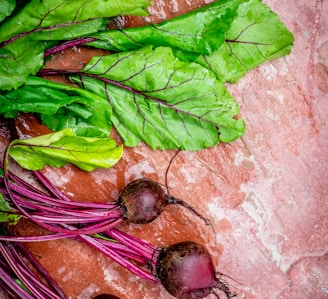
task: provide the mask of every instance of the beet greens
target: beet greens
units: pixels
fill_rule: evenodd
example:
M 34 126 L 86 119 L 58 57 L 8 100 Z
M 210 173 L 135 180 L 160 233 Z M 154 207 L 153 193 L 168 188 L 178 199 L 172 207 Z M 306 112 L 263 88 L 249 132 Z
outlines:
M 112 4 L 114 9 L 105 7 L 95 16 L 86 7 L 97 5 L 104 6 L 101 0 L 91 4 L 77 1 L 74 7 L 58 0 L 51 4 L 55 7 L 44 7 L 41 13 L 35 13 L 35 0 L 23 7 L 21 12 L 3 23 L 0 27 L 0 50 L 5 52 L 3 81 L 0 89 L 8 90 L 30 84 L 29 74 L 36 75 L 43 65 L 43 56 L 47 57 L 69 47 L 75 47 L 82 44 L 117 52 L 104 58 L 96 58 L 80 73 L 75 71 L 75 75 L 68 70 L 61 70 L 70 74 L 70 79 L 79 84 L 81 88 L 107 101 L 110 105 L 104 109 L 92 107 L 92 117 L 86 117 L 85 111 L 78 99 L 77 103 L 62 104 L 64 110 L 48 111 L 55 100 L 44 95 L 43 110 L 47 101 L 48 107 L 40 112 L 35 110 L 38 105 L 31 105 L 29 89 L 22 88 L 20 98 L 4 92 L 3 99 L 7 104 L 0 108 L 0 114 L 11 116 L 18 111 L 10 111 L 19 101 L 20 111 L 39 113 L 43 123 L 56 131 L 72 125 L 83 134 L 83 128 L 90 134 L 99 134 L 110 128 L 110 124 L 114 125 L 126 146 L 135 146 L 144 140 L 153 149 L 172 149 L 197 150 L 213 146 L 220 142 L 232 142 L 244 134 L 245 124 L 240 115 L 239 107 L 233 98 L 225 88 L 224 83 L 236 81 L 251 69 L 268 60 L 289 54 L 293 44 L 293 36 L 280 21 L 278 16 L 259 0 L 230 0 L 216 1 L 197 10 L 158 24 L 153 24 L 137 28 L 119 28 L 115 30 L 105 30 L 105 17 L 111 12 L 144 14 L 148 2 Z M 16 28 L 12 23 L 21 23 L 25 14 L 33 17 L 24 28 Z M 57 24 L 52 14 L 67 22 Z M 15 69 L 15 81 L 12 73 L 6 71 Z M 107 111 L 105 123 L 103 114 L 98 112 Z M 98 128 L 89 129 L 90 122 Z M 72 15 L 75 7 L 78 11 L 77 15 Z M 43 70 L 38 75 L 50 74 Z M 190 24 L 202 24 L 198 26 L 190 26 Z M 7 53 L 16 53 L 17 47 L 19 55 Z M 34 97 L 39 94 L 35 90 Z M 72 117 L 78 121 L 72 122 Z M 22 96 L 24 101 L 20 103 Z M 83 110 L 84 115 L 79 114 Z
M 126 15 L 139 15 L 144 16 L 148 14 L 147 9 L 151 1 L 144 0 L 122 1 L 111 1 L 97 0 L 87 1 L 83 0 L 67 1 L 60 0 L 46 1 L 33 0 L 31 1 L 16 1 L 16 5 L 14 12 L 2 21 L 0 27 L 0 60 L 1 64 L 0 73 L 1 78 L 0 85 L 0 90 L 9 90 L 14 89 L 24 84 L 30 74 L 36 74 L 39 69 L 44 65 L 44 51 L 58 43 L 60 41 L 73 39 L 100 31 L 105 30 L 109 19 L 115 16 Z M 15 1 L 9 1 L 11 4 Z
M 147 45 L 164 46 L 179 50 L 174 53 L 184 60 L 193 61 L 200 64 L 214 72 L 220 80 L 231 83 L 235 82 L 249 71 L 265 61 L 290 54 L 293 43 L 293 36 L 275 13 L 260 0 L 220 0 L 185 14 L 157 24 L 152 24 L 136 28 L 120 28 L 98 32 L 63 44 L 56 45 L 44 53 L 46 57 L 69 47 L 84 44 L 97 48 L 118 52 L 135 50 Z M 190 24 L 202 24 L 202 26 L 194 26 Z

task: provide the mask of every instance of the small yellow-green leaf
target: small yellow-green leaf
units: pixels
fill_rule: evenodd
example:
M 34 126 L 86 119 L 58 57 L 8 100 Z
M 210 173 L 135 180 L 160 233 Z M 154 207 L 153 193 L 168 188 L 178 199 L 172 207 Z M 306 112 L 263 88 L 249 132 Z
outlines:
M 57 167 L 63 166 L 68 163 L 72 163 L 83 170 L 91 171 L 97 168 L 109 168 L 118 162 L 122 155 L 123 151 L 123 147 L 117 145 L 115 141 L 111 138 L 97 138 L 76 136 L 71 129 L 65 129 L 60 131 L 25 140 L 15 140 L 10 144 L 9 155 L 23 168 L 31 170 L 40 170 L 46 165 Z

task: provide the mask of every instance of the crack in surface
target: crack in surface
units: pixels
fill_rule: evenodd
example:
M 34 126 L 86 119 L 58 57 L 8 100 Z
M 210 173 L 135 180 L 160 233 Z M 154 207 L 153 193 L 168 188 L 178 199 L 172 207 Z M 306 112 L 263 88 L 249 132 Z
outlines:
M 311 99 L 315 98 L 314 97 L 314 84 L 313 80 L 314 68 L 314 61 L 316 49 L 316 43 L 317 33 L 319 29 L 320 21 L 321 15 L 322 17 L 322 12 L 323 0 L 316 0 L 315 9 L 315 16 L 314 18 L 312 30 L 312 34 L 310 40 L 310 49 L 309 60 L 306 74 L 308 79 L 307 82 L 308 91 Z

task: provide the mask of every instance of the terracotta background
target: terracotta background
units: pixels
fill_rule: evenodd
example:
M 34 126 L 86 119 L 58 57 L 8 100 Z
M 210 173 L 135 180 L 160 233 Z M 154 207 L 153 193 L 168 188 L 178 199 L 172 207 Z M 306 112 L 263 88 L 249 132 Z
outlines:
M 246 136 L 231 144 L 221 144 L 213 148 L 196 152 L 180 152 L 174 160 L 167 175 L 171 194 L 184 199 L 210 218 L 215 227 L 216 234 L 188 212 L 178 207 L 170 206 L 154 223 L 147 225 L 122 225 L 121 229 L 134 234 L 156 245 L 164 245 L 184 240 L 193 240 L 204 244 L 212 254 L 217 270 L 233 278 L 230 282 L 239 292 L 239 298 L 320 299 L 328 298 L 328 132 L 327 128 L 328 106 L 328 0 L 295 1 L 265 0 L 271 9 L 277 13 L 295 37 L 294 48 L 289 56 L 265 63 L 249 73 L 236 84 L 228 88 L 239 104 L 247 125 Z M 87 246 L 70 240 L 62 240 L 29 246 L 70 297 L 76 299 L 88 299 L 104 291 L 117 295 L 123 299 L 167 299 L 172 298 L 161 286 L 143 281 Z M 71 167 L 65 167 L 59 171 L 49 169 L 45 172 L 61 189 L 77 200 L 107 201 L 116 199 L 123 186 L 135 178 L 146 177 L 165 183 L 165 173 L 174 151 L 152 151 L 143 144 L 133 149 L 126 148 L 123 159 L 112 169 L 83 173 Z M 154 15 L 145 21 L 157 21 L 198 6 L 203 1 L 165 1 L 157 0 L 150 11 Z M 89 55 L 80 48 L 61 53 L 48 65 L 81 67 Z M 21 133 L 33 135 L 46 131 L 31 119 L 22 116 L 17 123 Z M 128 26 L 137 21 L 125 18 L 119 21 Z M 27 233 L 35 228 L 24 223 L 21 228 Z M 4 126 L 1 132 L 4 145 L 7 132 Z M 140 25 L 144 20 L 137 20 Z

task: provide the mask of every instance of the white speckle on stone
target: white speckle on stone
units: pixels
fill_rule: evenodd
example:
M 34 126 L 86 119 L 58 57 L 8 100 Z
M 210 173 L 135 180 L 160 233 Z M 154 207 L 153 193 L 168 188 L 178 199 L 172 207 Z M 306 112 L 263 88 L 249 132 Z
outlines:
M 271 96 L 277 100 L 279 104 L 284 104 L 285 102 L 285 96 L 279 91 L 273 90 L 269 90 L 268 89 L 267 94 Z
M 67 170 L 63 176 L 60 172 L 54 171 L 50 170 L 52 169 L 46 170 L 46 175 L 49 180 L 56 183 L 57 186 L 63 186 L 69 182 L 71 178 L 71 177 L 75 175 L 75 173 L 72 168 L 67 167 L 66 170 Z
M 255 163 L 256 163 L 255 158 L 253 155 L 249 156 L 245 156 L 245 155 L 242 150 L 238 150 L 235 155 L 234 163 L 237 167 L 238 166 L 242 165 L 243 162 L 248 161 Z
M 282 76 L 286 76 L 288 73 L 288 66 L 287 62 L 289 58 L 290 57 L 284 57 L 278 61 L 276 62 L 278 62 L 279 70 L 279 75 Z
M 271 110 L 267 110 L 265 113 L 266 116 L 270 119 L 278 123 L 280 123 L 280 119 L 279 115 L 275 113 Z
M 240 166 L 244 160 L 245 158 L 245 157 L 241 150 L 238 150 L 235 155 L 234 159 L 234 163 L 236 166 Z
M 216 198 L 212 198 L 210 202 L 208 203 L 207 208 L 210 214 L 213 219 L 218 219 L 223 218 L 225 217 L 225 213 L 223 209 L 222 208 L 218 203 L 221 202 L 223 202 L 223 199 L 219 197 L 214 197 Z
M 249 216 L 255 220 L 258 225 L 258 226 L 262 227 L 266 225 L 266 220 L 268 216 L 265 208 L 263 205 L 263 201 L 261 195 L 255 192 L 256 191 L 250 191 L 252 192 L 247 192 L 246 199 L 244 200 L 242 205 L 244 210 L 246 211 Z M 242 187 L 241 185 L 241 191 L 243 188 Z
M 143 161 L 135 165 L 128 169 L 129 170 L 125 172 L 125 181 L 128 182 L 132 176 L 135 176 L 137 178 L 141 178 L 144 176 L 143 173 L 150 174 L 156 173 L 156 170 L 150 165 L 148 161 Z
M 145 18 L 144 16 L 144 18 L 147 23 L 151 23 L 151 19 L 150 18 L 146 16 Z M 149 12 L 151 12 L 151 10 L 149 7 Z
M 104 274 L 105 281 L 109 283 L 112 283 L 114 279 L 115 280 L 119 275 L 118 272 L 112 267 L 108 268 L 110 267 L 102 267 L 102 270 Z
M 172 8 L 172 12 L 174 12 L 174 13 L 179 11 L 179 6 L 177 1 L 176 0 L 172 0 L 170 1 Z
M 268 257 L 273 262 L 284 272 L 288 270 L 290 266 L 289 262 L 282 253 L 282 247 L 286 239 L 280 231 L 280 227 L 276 227 L 275 229 L 271 228 L 270 232 L 264 228 L 270 226 L 273 215 L 270 211 L 270 208 L 265 206 L 265 200 L 260 196 L 263 196 L 254 192 L 249 192 L 243 204 L 243 208 L 249 216 L 254 220 L 256 224 L 257 230 L 255 234 L 257 240 L 261 240 L 262 246 L 266 249 L 265 252 Z
M 66 195 L 70 198 L 74 198 L 75 196 L 75 194 L 71 192 L 65 192 Z
M 95 284 L 93 283 L 91 284 L 83 290 L 77 298 L 80 299 L 88 299 L 92 298 L 93 295 L 97 292 L 99 292 L 100 288 Z
M 65 282 L 70 280 L 71 279 L 76 275 L 71 271 L 72 272 L 68 272 L 65 276 L 63 276 L 62 280 Z
M 284 230 L 280 222 L 275 221 L 276 216 L 272 211 L 271 204 L 272 206 L 273 191 L 275 182 L 275 178 L 269 178 L 261 181 L 260 185 L 256 178 L 261 176 L 262 171 L 257 161 L 254 158 L 252 161 L 255 167 L 254 172 L 254 180 L 251 180 L 240 186 L 240 191 L 245 193 L 245 199 L 242 204 L 242 208 L 248 217 L 253 220 L 253 225 L 256 229 L 255 235 L 256 239 L 260 241 L 265 253 L 269 259 L 273 262 L 283 271 L 287 271 L 290 266 L 290 262 L 283 254 L 283 245 L 287 238 L 284 234 Z
M 59 273 L 57 274 L 61 274 L 65 272 L 66 268 L 67 267 L 61 266 L 63 267 L 58 267 L 57 272 Z
M 126 23 L 126 21 L 125 17 L 119 16 L 116 18 L 116 20 L 120 26 L 124 27 Z
M 157 8 L 155 8 L 149 7 L 149 11 L 151 15 L 154 15 L 159 18 L 164 20 L 165 18 L 166 20 L 165 5 L 165 1 L 160 0 L 160 1 L 157 2 Z
M 265 78 L 270 81 L 274 81 L 277 77 L 278 73 L 278 71 L 272 64 L 268 63 L 261 64 L 259 68 Z

